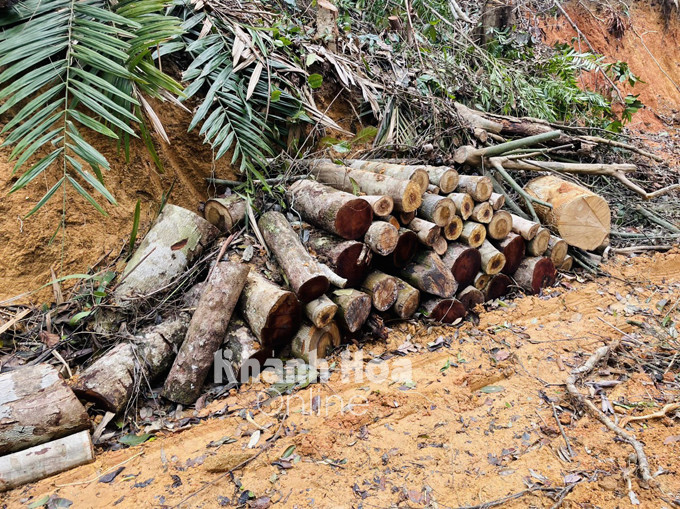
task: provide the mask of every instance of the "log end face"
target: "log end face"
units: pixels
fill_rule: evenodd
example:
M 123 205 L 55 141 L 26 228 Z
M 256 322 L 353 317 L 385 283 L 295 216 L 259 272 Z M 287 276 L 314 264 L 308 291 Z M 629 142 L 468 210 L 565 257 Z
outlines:
M 450 217 L 450 221 L 443 229 L 443 234 L 446 239 L 450 241 L 454 241 L 458 239 L 462 233 L 463 227 L 463 222 L 461 218 L 455 215 Z
M 325 275 L 317 275 L 304 282 L 300 287 L 297 294 L 302 303 L 307 303 L 319 297 L 327 292 L 330 286 L 330 283 L 328 279 Z
M 503 244 L 502 251 L 506 259 L 506 263 L 502 270 L 504 274 L 511 276 L 516 272 L 522 261 L 525 255 L 525 240 L 519 235 L 515 235 L 512 239 Z
M 405 188 L 402 198 L 401 210 L 407 213 L 414 212 L 422 205 L 422 196 L 423 192 L 419 184 L 413 181 L 409 181 Z
M 501 253 L 497 253 L 492 256 L 489 260 L 485 269 L 485 273 L 491 275 L 499 274 L 505 265 L 506 261 L 505 256 Z
M 470 248 L 462 252 L 456 260 L 451 268 L 452 274 L 460 286 L 469 286 L 474 280 L 476 275 L 481 269 L 481 255 L 477 249 Z
M 558 213 L 553 212 L 557 221 L 557 228 L 561 238 L 571 245 L 586 250 L 592 250 L 601 245 L 610 232 L 611 228 L 611 214 L 607 201 L 596 195 L 586 195 L 573 200 L 561 206 Z
M 349 240 L 354 240 L 363 236 L 371 225 L 373 218 L 373 210 L 370 204 L 365 200 L 358 198 L 347 202 L 339 209 L 335 219 L 335 228 L 337 233 L 342 237 Z
M 512 281 L 507 275 L 503 274 L 497 274 L 490 280 L 485 290 L 484 296 L 487 301 L 497 299 L 507 294 L 508 290 L 512 283 Z
M 398 294 L 397 281 L 392 277 L 386 277 L 379 281 L 375 286 L 372 298 L 373 306 L 379 311 L 385 311 L 391 307 L 396 302 Z
M 277 302 L 272 308 L 264 326 L 260 334 L 260 339 L 261 343 L 264 348 L 277 349 L 286 344 L 290 341 L 297 331 L 300 325 L 302 316 L 302 311 L 300 303 L 296 297 L 292 292 L 286 292 L 281 296 Z

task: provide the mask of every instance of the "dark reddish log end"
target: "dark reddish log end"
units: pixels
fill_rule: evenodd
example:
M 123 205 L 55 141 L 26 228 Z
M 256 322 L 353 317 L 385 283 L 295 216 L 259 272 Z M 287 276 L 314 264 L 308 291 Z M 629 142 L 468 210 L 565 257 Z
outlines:
M 261 332 L 261 338 L 263 347 L 277 349 L 288 343 L 298 330 L 302 316 L 302 311 L 299 300 L 291 293 L 284 294 L 272 309 L 266 323 Z
M 307 303 L 319 297 L 327 292 L 330 286 L 327 276 L 320 275 L 306 281 L 298 290 L 298 296 L 301 302 Z
M 352 287 L 357 286 L 360 282 L 364 280 L 369 270 L 372 255 L 363 243 L 355 243 L 343 250 L 336 260 L 335 271 L 340 277 L 347 279 L 347 286 Z
M 496 299 L 506 295 L 508 292 L 508 290 L 512 283 L 512 280 L 507 275 L 500 273 L 502 274 L 496 274 L 491 280 L 485 290 L 485 297 L 488 301 Z
M 481 255 L 477 249 L 470 248 L 461 253 L 461 254 L 454 263 L 452 267 L 452 273 L 461 288 L 467 286 L 473 283 L 476 275 L 481 269 Z
M 363 236 L 371 225 L 373 218 L 373 211 L 371 205 L 365 200 L 358 198 L 348 202 L 341 207 L 336 216 L 335 225 L 338 235 L 346 239 L 357 239 Z
M 515 238 L 505 244 L 505 245 L 501 250 L 506 258 L 506 262 L 501 273 L 511 276 L 516 272 L 525 255 L 525 248 L 526 242 L 519 234 Z
M 395 267 L 400 268 L 405 267 L 412 260 L 416 253 L 418 248 L 418 235 L 411 231 L 406 231 L 402 229 L 400 232 L 400 236 L 395 249 L 392 254 L 392 261 Z
M 467 311 L 464 305 L 456 299 L 442 299 L 432 310 L 429 317 L 436 321 L 444 323 L 451 323 L 460 318 L 465 317 Z
M 532 290 L 534 294 L 540 293 L 541 289 L 553 285 L 556 279 L 556 270 L 554 265 L 550 258 L 544 257 L 537 263 L 534 269 L 532 283 Z

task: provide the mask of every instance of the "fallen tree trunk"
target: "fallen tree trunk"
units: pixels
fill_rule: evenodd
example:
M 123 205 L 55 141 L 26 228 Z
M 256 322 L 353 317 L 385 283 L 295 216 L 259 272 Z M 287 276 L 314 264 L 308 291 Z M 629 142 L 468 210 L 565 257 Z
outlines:
M 371 272 L 361 284 L 361 290 L 371 297 L 373 306 L 379 311 L 385 311 L 391 307 L 396 301 L 398 294 L 397 282 L 395 278 L 382 272 L 376 270 Z
M 458 300 L 454 298 L 441 299 L 431 298 L 424 301 L 421 305 L 423 310 L 423 314 L 429 318 L 442 323 L 452 323 L 458 319 L 465 317 L 467 310 L 463 304 Z
M 417 311 L 420 301 L 420 292 L 415 288 L 399 278 L 395 278 L 397 285 L 397 298 L 394 304 L 393 309 L 394 313 L 400 318 L 405 320 L 409 318 Z
M 233 312 L 248 278 L 250 267 L 244 264 L 228 262 L 217 262 L 191 320 L 186 336 L 165 382 L 162 395 L 169 400 L 186 405 L 193 403 L 199 396 L 204 382 L 213 363 L 214 354 L 223 342 Z
M 526 241 L 531 241 L 536 235 L 541 227 L 540 224 L 523 218 L 514 214 L 511 214 L 512 222 L 512 231 L 517 234 L 521 235 Z
M 553 227 L 568 244 L 587 250 L 596 249 L 610 233 L 611 223 L 611 213 L 606 200 L 585 188 L 568 181 L 552 176 L 544 176 L 531 180 L 525 187 L 525 191 L 530 195 L 551 204 L 552 209 L 536 204 L 535 208 L 538 215 L 545 224 Z
M 452 216 L 451 220 L 447 225 L 442 228 L 442 234 L 444 238 L 448 241 L 454 241 L 458 239 L 461 235 L 463 230 L 463 220 L 458 216 Z
M 472 198 L 469 194 L 465 193 L 452 193 L 448 195 L 448 198 L 452 200 L 456 208 L 456 214 L 462 218 L 463 220 L 467 220 L 471 215 L 474 208 L 474 202 Z
M 526 247 L 526 251 L 529 256 L 542 256 L 548 248 L 549 243 L 550 239 L 550 232 L 545 228 L 540 228 L 534 237 L 534 238 L 527 242 Z
M 506 238 L 512 230 L 513 221 L 510 213 L 504 210 L 498 210 L 493 215 L 493 216 L 487 225 L 487 235 L 490 239 L 499 240 Z
M 419 218 L 415 218 L 408 224 L 408 228 L 416 233 L 420 242 L 427 246 L 432 246 L 441 235 L 441 228 L 435 224 Z
M 542 288 L 552 285 L 555 281 L 556 275 L 556 271 L 553 263 L 550 258 L 542 257 L 528 257 L 523 260 L 514 275 L 514 278 L 518 285 L 529 293 L 538 294 Z
M 120 282 L 113 293 L 114 302 L 119 306 L 130 305 L 135 298 L 149 295 L 155 290 L 165 287 L 184 272 L 189 265 L 200 256 L 204 248 L 218 236 L 219 230 L 203 218 L 187 209 L 167 204 L 127 264 L 121 276 Z
M 461 241 L 471 247 L 476 248 L 481 246 L 486 238 L 486 228 L 481 224 L 471 221 L 465 221 L 463 224 L 463 228 L 460 237 Z
M 485 298 L 483 292 L 479 290 L 473 286 L 468 286 L 462 290 L 458 293 L 456 297 L 461 303 L 467 311 L 474 309 L 477 305 L 485 303 Z
M 364 240 L 365 244 L 374 252 L 382 256 L 386 256 L 393 252 L 397 245 L 399 238 L 399 230 L 389 223 L 382 221 L 374 221 L 366 234 Z
M 476 204 L 470 216 L 471 220 L 484 224 L 488 224 L 491 220 L 493 216 L 493 210 L 489 202 L 483 202 Z
M 305 303 L 315 299 L 322 295 L 329 289 L 330 283 L 315 260 L 307 251 L 302 244 L 297 234 L 281 212 L 270 211 L 263 214 L 259 219 L 258 224 L 267 245 L 275 255 L 276 259 L 283 270 L 291 287 L 301 301 Z
M 495 243 L 496 247 L 502 252 L 505 257 L 506 262 L 502 270 L 504 274 L 511 276 L 514 274 L 525 256 L 525 240 L 520 235 L 513 233 L 509 233 L 507 237 L 504 239 Z
M 444 298 L 450 298 L 454 296 L 457 290 L 458 285 L 452 274 L 451 270 L 446 267 L 439 256 L 435 253 L 430 251 L 425 251 L 416 255 L 413 261 L 405 267 L 399 270 L 399 274 L 405 281 L 424 292 Z
M 0 493 L 27 483 L 31 483 L 73 468 L 90 463 L 94 461 L 94 451 L 89 431 L 80 431 L 80 432 L 20 451 L 0 457 Z
M 0 455 L 11 453 L 69 435 L 88 428 L 90 424 L 87 412 L 67 383 L 61 378 L 57 370 L 48 364 L 38 364 L 33 366 L 25 366 L 0 375 Z
M 461 192 L 469 194 L 471 198 L 478 202 L 484 202 L 489 200 L 493 191 L 492 183 L 489 177 L 483 176 L 479 176 L 461 175 L 459 179 L 458 188 L 459 192 Z
M 428 174 L 423 165 L 404 165 L 374 161 L 354 160 L 345 161 L 350 168 L 388 176 L 400 180 L 409 180 L 415 182 L 419 187 L 422 194 L 426 192 L 427 188 L 430 183 Z M 327 162 L 332 164 L 331 160 Z
M 450 222 L 451 218 L 455 216 L 456 212 L 456 207 L 452 200 L 449 198 L 442 196 L 430 194 L 425 194 L 422 199 L 422 203 L 418 211 L 419 216 L 424 219 L 430 221 L 438 226 L 443 227 Z
M 322 328 L 329 324 L 334 318 L 337 311 L 337 305 L 331 301 L 329 297 L 323 294 L 322 296 L 306 304 L 304 308 L 305 314 L 314 326 L 318 328 Z
M 317 327 L 308 323 L 303 323 L 291 343 L 291 351 L 294 356 L 303 360 L 307 363 L 313 365 L 320 359 L 324 359 L 333 348 L 340 346 L 341 341 L 341 337 L 339 329 L 336 323 L 332 321 L 323 327 Z
M 351 333 L 358 331 L 367 320 L 371 310 L 371 298 L 364 293 L 353 289 L 345 289 L 332 292 L 330 297 L 338 306 L 337 320 L 342 327 Z
M 392 212 L 394 207 L 394 203 L 392 199 L 388 196 L 381 196 L 367 195 L 362 197 L 360 198 L 366 201 L 371 205 L 373 212 L 374 216 L 379 217 L 384 217 L 389 216 Z
M 277 350 L 286 345 L 296 332 L 299 325 L 302 313 L 300 304 L 293 293 L 283 289 L 268 280 L 257 272 L 251 271 L 247 278 L 239 303 L 240 310 L 242 315 L 263 347 Z
M 307 246 L 313 254 L 323 263 L 329 266 L 339 276 L 347 280 L 347 286 L 355 286 L 364 279 L 370 267 L 372 256 L 370 249 L 364 244 L 358 241 L 350 240 L 344 240 L 321 231 L 311 230 Z
M 213 198 L 206 201 L 204 212 L 204 218 L 223 232 L 230 232 L 232 228 L 240 223 L 244 220 L 246 213 L 246 201 L 240 196 L 236 195 L 233 195 L 221 198 Z
M 289 204 L 308 222 L 346 239 L 351 240 L 361 238 L 371 225 L 373 213 L 371 205 L 367 201 L 350 194 L 335 189 L 310 180 L 299 180 L 289 186 L 286 193 Z
M 449 267 L 454 278 L 461 287 L 465 287 L 473 283 L 475 277 L 481 269 L 481 256 L 478 250 L 458 243 L 450 243 L 446 253 L 442 258 L 442 260 L 446 267 Z
M 503 268 L 506 262 L 505 256 L 494 247 L 489 241 L 485 240 L 479 249 L 481 260 L 481 270 L 486 274 L 493 275 L 499 273 Z

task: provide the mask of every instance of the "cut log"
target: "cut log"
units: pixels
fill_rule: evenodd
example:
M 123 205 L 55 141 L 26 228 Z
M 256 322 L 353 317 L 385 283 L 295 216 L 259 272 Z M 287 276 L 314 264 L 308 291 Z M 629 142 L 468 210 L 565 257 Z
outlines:
M 399 230 L 389 223 L 382 221 L 374 221 L 364 237 L 365 244 L 374 252 L 382 256 L 386 256 L 393 252 L 397 245 L 399 237 Z
M 443 196 L 429 194 L 425 194 L 423 197 L 421 206 L 418 210 L 418 216 L 432 222 L 438 226 L 443 227 L 456 215 L 456 207 L 451 199 Z
M 392 199 L 388 196 L 383 196 L 367 195 L 360 198 L 366 201 L 371 205 L 375 217 L 384 217 L 389 216 L 392 212 L 394 207 L 394 203 Z
M 371 195 L 387 195 L 393 199 L 396 210 L 407 212 L 415 211 L 421 204 L 423 191 L 419 184 L 413 181 L 396 179 L 388 176 L 349 168 L 329 162 L 316 162 L 310 166 L 311 173 L 322 183 L 346 192 L 354 192 L 357 186 L 361 192 Z
M 352 240 L 345 240 L 317 230 L 311 230 L 307 246 L 311 252 L 318 260 L 327 265 L 339 276 L 346 279 L 348 287 L 355 286 L 364 279 L 368 272 L 372 257 L 370 249 L 363 243 Z
M 214 198 L 207 200 L 204 210 L 204 218 L 223 232 L 230 232 L 232 228 L 240 223 L 244 220 L 246 212 L 246 201 L 240 196 L 233 195 L 222 198 Z
M 94 461 L 94 451 L 89 431 L 80 431 L 80 432 L 17 452 L 0 457 L 0 493 L 25 484 L 35 482 L 39 480 Z
M 471 221 L 464 221 L 462 231 L 460 236 L 460 240 L 471 247 L 476 248 L 482 245 L 486 237 L 486 229 L 484 225 Z
M 525 248 L 526 242 L 520 235 L 513 233 L 509 233 L 507 237 L 504 239 L 495 243 L 495 245 L 500 252 L 502 252 L 505 257 L 506 263 L 502 270 L 503 273 L 507 275 L 512 276 L 515 272 L 524 258 L 525 254 Z
M 480 272 L 475 276 L 474 283 L 475 288 L 476 288 L 483 292 L 494 276 L 486 274 Z
M 330 298 L 325 295 L 322 296 L 306 304 L 304 308 L 304 312 L 307 317 L 315 327 L 322 328 L 329 324 L 334 318 L 337 311 L 337 305 L 330 300 Z
M 368 202 L 351 194 L 339 191 L 335 189 L 310 180 L 300 180 L 291 184 L 287 189 L 286 194 L 289 204 L 308 222 L 346 239 L 357 239 L 363 236 L 371 224 L 373 214 L 371 206 Z
M 419 243 L 417 234 L 411 230 L 402 227 L 399 231 L 399 239 L 396 248 L 391 254 L 386 257 L 378 257 L 380 265 L 387 269 L 404 267 L 413 259 L 418 249 Z
M 596 249 L 610 233 L 611 223 L 611 215 L 609 207 L 605 199 L 585 188 L 554 176 L 543 176 L 532 180 L 526 184 L 525 191 L 530 195 L 551 204 L 553 209 L 535 204 L 536 212 L 543 223 L 552 227 L 558 232 L 559 236 L 569 244 L 587 250 Z
M 441 189 L 437 186 L 430 184 L 427 189 L 427 193 L 435 195 L 439 195 L 441 191 Z
M 395 278 L 397 285 L 397 299 L 394 304 L 393 309 L 394 313 L 401 319 L 408 319 L 417 311 L 420 301 L 420 292 L 415 288 L 399 278 Z
M 379 311 L 385 311 L 391 307 L 396 301 L 398 291 L 396 279 L 389 275 L 379 271 L 372 271 L 362 283 L 360 289 L 366 293 L 371 298 L 373 306 Z
M 300 303 L 294 294 L 277 286 L 255 271 L 251 271 L 247 278 L 239 303 L 241 313 L 262 346 L 276 351 L 289 342 L 297 330 L 302 314 Z
M 501 273 L 493 276 L 482 291 L 486 302 L 497 299 L 504 296 L 508 293 L 508 290 L 512 284 L 512 281 L 510 277 Z
M 274 211 L 270 211 L 263 214 L 258 221 L 258 225 L 267 245 L 273 253 L 286 276 L 291 288 L 302 302 L 306 303 L 317 298 L 322 295 L 329 289 L 330 283 L 315 260 L 307 251 L 302 244 L 298 235 L 282 213 Z
M 400 224 L 405 226 L 409 224 L 416 216 L 416 211 L 407 212 L 403 212 L 403 211 L 398 213 L 398 218 L 400 222 Z
M 267 348 L 263 348 L 257 338 L 252 332 L 246 322 L 240 318 L 233 316 L 229 324 L 225 338 L 222 344 L 223 354 L 223 359 L 228 362 L 232 369 L 231 373 L 237 382 L 246 383 L 251 373 L 251 370 L 257 366 L 259 370 L 263 367 L 266 360 L 274 356 L 273 350 Z
M 440 188 L 442 193 L 448 194 L 454 191 L 458 185 L 459 179 L 459 174 L 454 168 L 447 166 L 431 166 L 427 165 L 424 170 L 428 173 L 430 183 Z
M 481 270 L 486 274 L 494 275 L 500 272 L 503 268 L 506 262 L 505 260 L 505 256 L 494 247 L 489 241 L 485 240 L 479 248 L 481 259 Z
M 422 302 L 421 306 L 424 315 L 433 320 L 443 323 L 452 323 L 460 318 L 464 318 L 467 311 L 464 305 L 458 300 L 454 298 L 440 299 L 434 298 L 430 298 Z
M 494 213 L 493 216 L 487 226 L 487 233 L 489 238 L 496 240 L 505 239 L 512 230 L 513 221 L 512 220 L 512 215 L 508 212 L 504 210 L 499 210 Z
M 387 215 L 389 216 L 379 217 L 374 218 L 379 221 L 383 221 L 387 222 L 392 225 L 396 228 L 398 229 L 402 226 L 398 219 L 395 216 L 391 215 Z
M 191 211 L 171 204 L 167 204 L 125 267 L 118 286 L 113 293 L 114 302 L 119 306 L 128 306 L 135 297 L 145 296 L 170 284 L 175 278 L 184 273 L 186 268 L 201 255 L 205 246 L 214 240 L 219 233 L 218 229 L 203 218 Z
M 447 196 L 453 201 L 456 208 L 456 214 L 462 218 L 463 220 L 467 220 L 471 215 L 474 208 L 474 201 L 470 195 L 466 193 L 452 193 Z
M 204 292 L 193 315 L 185 338 L 164 385 L 163 396 L 172 401 L 186 405 L 193 403 L 199 396 L 204 382 L 213 363 L 215 353 L 223 342 L 233 312 L 248 278 L 250 267 L 246 264 L 227 262 L 216 262 Z
M 463 220 L 458 216 L 453 215 L 449 223 L 442 229 L 442 234 L 445 239 L 449 241 L 454 241 L 458 239 L 461 235 L 463 230 Z
M 476 275 L 481 269 L 481 256 L 478 250 L 458 243 L 449 243 L 447 252 L 442 258 L 443 263 L 450 268 L 452 274 L 460 287 L 465 287 L 473 283 Z
M 534 238 L 529 241 L 526 245 L 526 249 L 527 255 L 532 256 L 541 256 L 545 253 L 548 248 L 549 243 L 550 239 L 550 234 L 549 230 L 540 227 Z
M 479 290 L 473 286 L 468 286 L 462 290 L 458 293 L 456 298 L 462 303 L 466 310 L 473 310 L 476 306 L 485 302 L 485 298 L 483 292 Z
M 57 370 L 48 364 L 39 364 L 32 366 L 25 366 L 0 375 L 0 456 L 47 442 L 89 428 L 90 424 L 87 412 L 72 390 L 60 376 Z
M 569 271 L 572 269 L 573 265 L 573 257 L 569 255 L 567 255 L 564 259 L 559 268 L 560 270 L 565 271 Z
M 540 293 L 541 289 L 551 285 L 555 282 L 556 272 L 553 262 L 548 257 L 528 257 L 523 260 L 514 275 L 514 278 L 518 285 L 530 293 L 536 294 Z
M 348 160 L 347 163 L 350 168 L 361 170 L 388 176 L 400 180 L 409 180 L 417 183 L 421 191 L 421 194 L 425 193 L 429 184 L 429 176 L 423 165 L 405 165 L 373 161 L 355 160 Z
M 440 236 L 435 242 L 432 247 L 433 251 L 440 256 L 446 255 L 445 254 L 448 248 L 448 244 L 447 240 L 444 236 Z
M 330 296 L 333 301 L 338 305 L 337 321 L 342 327 L 351 333 L 358 331 L 363 325 L 369 316 L 371 309 L 371 298 L 364 293 L 354 289 L 343 289 L 332 292 Z
M 485 202 L 489 200 L 493 191 L 492 183 L 489 177 L 483 176 L 460 175 L 458 186 L 459 192 L 468 193 L 471 197 L 471 198 L 478 202 Z
M 414 231 L 417 235 L 420 242 L 427 246 L 432 246 L 441 235 L 441 228 L 435 224 L 419 218 L 415 218 L 408 224 L 408 228 Z
M 505 204 L 505 196 L 502 194 L 496 193 L 492 193 L 489 202 L 495 212 L 501 209 L 502 209 Z
M 493 210 L 489 202 L 483 202 L 476 204 L 469 218 L 480 223 L 487 224 L 490 222 L 493 216 Z
M 340 345 L 341 337 L 339 329 L 336 323 L 332 321 L 324 327 L 317 327 L 304 321 L 291 343 L 291 351 L 294 356 L 303 360 L 308 364 L 315 365 L 317 360 L 323 359 L 336 347 Z
M 512 231 L 517 234 L 521 235 L 525 240 L 529 241 L 533 239 L 536 235 L 541 227 L 541 225 L 533 221 L 528 220 L 514 214 L 511 214 L 512 220 Z
M 441 259 L 436 253 L 429 251 L 424 251 L 417 254 L 412 262 L 405 267 L 399 270 L 399 275 L 408 283 L 424 292 L 445 298 L 450 298 L 454 296 L 458 288 L 458 284 L 454 278 L 450 269 L 445 266 Z

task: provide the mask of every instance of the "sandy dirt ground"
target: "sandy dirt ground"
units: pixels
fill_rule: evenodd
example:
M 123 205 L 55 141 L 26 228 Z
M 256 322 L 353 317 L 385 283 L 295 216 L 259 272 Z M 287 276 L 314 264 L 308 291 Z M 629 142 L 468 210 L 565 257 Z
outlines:
M 680 250 L 666 254 L 632 259 L 616 258 L 606 267 L 612 275 L 582 282 L 567 278 L 541 296 L 517 299 L 480 314 L 479 324 L 431 328 L 409 323 L 398 326 L 386 341 L 363 345 L 363 365 L 374 374 L 391 369 L 384 383 L 344 378 L 339 357 L 330 380 L 260 406 L 267 383 L 250 384 L 203 407 L 168 416 L 158 409 L 137 424 L 154 432 L 155 439 L 138 446 L 98 454 L 95 462 L 0 496 L 0 507 L 24 507 L 49 494 L 74 502 L 74 508 L 125 507 L 354 507 L 359 508 L 476 506 L 514 495 L 522 496 L 505 502 L 502 507 L 554 507 L 558 501 L 562 508 L 667 507 L 680 495 L 677 457 L 680 450 L 680 426 L 674 416 L 631 423 L 630 428 L 644 444 L 658 486 L 642 488 L 629 464 L 632 449 L 592 417 L 578 413 L 563 386 L 570 370 L 583 364 L 595 349 L 620 339 L 623 349 L 595 369 L 579 389 L 599 406 L 603 391 L 615 412 L 612 418 L 650 413 L 680 399 L 677 364 L 657 373 L 642 368 L 645 358 L 678 335 L 674 328 L 680 317 Z M 123 468 L 111 482 L 100 482 L 98 476 Z M 556 419 L 565 431 L 570 454 Z M 347 349 L 353 354 L 359 350 L 355 344 Z

